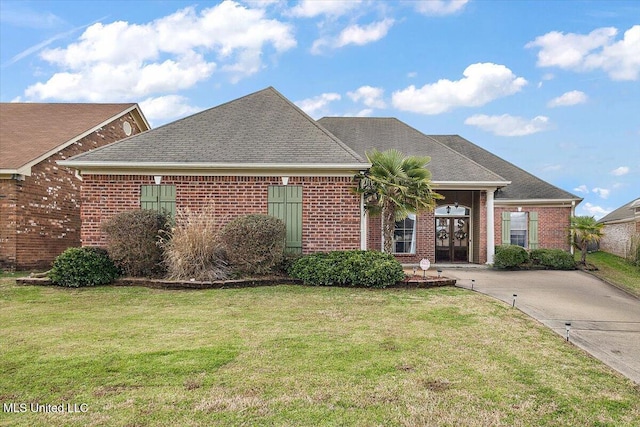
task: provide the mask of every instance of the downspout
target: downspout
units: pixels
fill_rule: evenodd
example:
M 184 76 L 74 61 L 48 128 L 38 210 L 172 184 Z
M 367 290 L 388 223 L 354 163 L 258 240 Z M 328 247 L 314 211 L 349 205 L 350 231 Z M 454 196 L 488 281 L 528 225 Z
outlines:
M 570 251 L 571 255 L 575 255 L 575 250 L 574 246 L 575 242 L 575 237 L 573 232 L 570 232 Z M 575 200 L 572 200 L 571 205 L 571 217 L 575 217 L 575 210 L 576 204 Z

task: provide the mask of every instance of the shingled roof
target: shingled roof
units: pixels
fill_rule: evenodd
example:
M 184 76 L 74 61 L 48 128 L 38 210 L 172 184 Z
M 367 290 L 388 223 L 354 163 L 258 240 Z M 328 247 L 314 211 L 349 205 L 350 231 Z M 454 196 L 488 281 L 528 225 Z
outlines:
M 139 134 L 94 151 L 76 156 L 64 163 L 69 166 L 80 167 L 102 166 L 107 167 L 184 167 L 221 168 L 230 167 L 265 168 L 289 165 L 303 167 L 320 167 L 324 165 L 340 168 L 366 169 L 370 166 L 366 161 L 273 88 L 265 89 L 154 129 L 143 134 Z
M 136 103 L 104 104 L 66 103 L 0 103 L 0 171 L 7 173 L 13 173 L 35 161 L 47 156 L 106 124 L 118 117 L 136 108 Z
M 475 182 L 503 186 L 508 184 L 508 179 L 494 172 L 395 118 L 347 117 L 325 117 L 317 121 L 323 126 L 364 157 L 368 151 L 375 149 L 382 151 L 393 148 L 399 150 L 405 155 L 431 156 L 431 161 L 427 166 L 432 174 L 432 180 L 436 183 L 452 183 L 456 182 L 468 184 Z
M 432 139 L 451 148 L 459 153 L 511 181 L 510 185 L 497 191 L 495 195 L 496 200 L 529 200 L 533 199 L 542 200 L 570 200 L 581 201 L 581 198 L 559 188 L 539 178 L 501 158 L 457 135 L 430 135 Z
M 608 214 L 602 218 L 598 221 L 599 223 L 622 222 L 632 220 L 637 217 L 636 210 L 640 210 L 640 198 L 636 198 L 628 203 L 613 211 Z

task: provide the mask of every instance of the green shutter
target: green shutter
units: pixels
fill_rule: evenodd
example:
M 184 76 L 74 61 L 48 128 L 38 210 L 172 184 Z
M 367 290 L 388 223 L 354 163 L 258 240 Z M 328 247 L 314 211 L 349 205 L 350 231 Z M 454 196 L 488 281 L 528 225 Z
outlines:
M 529 212 L 529 221 L 528 225 L 529 231 L 528 229 L 529 235 L 529 249 L 538 249 L 539 245 L 538 232 L 538 212 Z
M 158 198 L 159 190 L 158 186 L 147 185 L 143 185 L 141 188 L 141 200 L 140 205 L 141 209 L 152 210 L 157 211 L 159 206 L 159 202 Z
M 159 187 L 159 200 L 158 209 L 160 212 L 164 212 L 174 218 L 176 213 L 176 187 L 172 185 L 163 185 Z
M 302 253 L 302 186 L 286 186 L 286 212 L 287 238 L 286 247 L 288 251 L 295 253 Z
M 503 212 L 502 215 L 502 245 L 506 245 L 511 243 L 511 237 L 510 232 L 511 234 L 510 225 L 511 213 L 509 212 Z
M 286 248 L 287 252 L 302 253 L 302 186 L 270 186 L 268 189 L 268 214 L 284 221 L 286 226 Z

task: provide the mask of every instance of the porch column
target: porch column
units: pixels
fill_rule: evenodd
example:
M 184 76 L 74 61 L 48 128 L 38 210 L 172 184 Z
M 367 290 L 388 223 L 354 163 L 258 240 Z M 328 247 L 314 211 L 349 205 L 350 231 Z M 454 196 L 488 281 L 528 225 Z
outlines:
M 361 194 L 360 201 L 360 224 L 361 240 L 360 244 L 361 246 L 360 250 L 367 250 L 367 236 L 368 220 L 367 222 L 368 217 L 364 202 L 364 194 Z
M 486 217 L 487 227 L 486 231 L 487 251 L 487 264 L 491 264 L 494 262 L 495 248 L 494 223 L 494 191 L 497 189 L 486 189 Z

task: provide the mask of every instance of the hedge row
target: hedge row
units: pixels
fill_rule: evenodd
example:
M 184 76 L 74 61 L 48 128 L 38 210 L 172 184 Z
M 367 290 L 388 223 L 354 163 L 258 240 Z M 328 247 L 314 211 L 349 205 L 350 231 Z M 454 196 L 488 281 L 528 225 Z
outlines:
M 405 277 L 401 264 L 391 255 L 374 251 L 354 251 L 338 251 L 327 253 L 317 253 L 304 256 L 294 262 L 289 271 L 291 277 L 303 280 L 304 284 L 319 286 L 346 286 L 382 288 L 393 285 Z
M 501 246 L 497 246 L 493 264 L 494 268 L 501 269 L 532 268 L 541 268 L 557 270 L 571 270 L 576 268 L 576 263 L 573 256 L 569 253 L 560 249 L 536 249 L 528 251 L 522 247 L 515 245 L 505 245 Z

